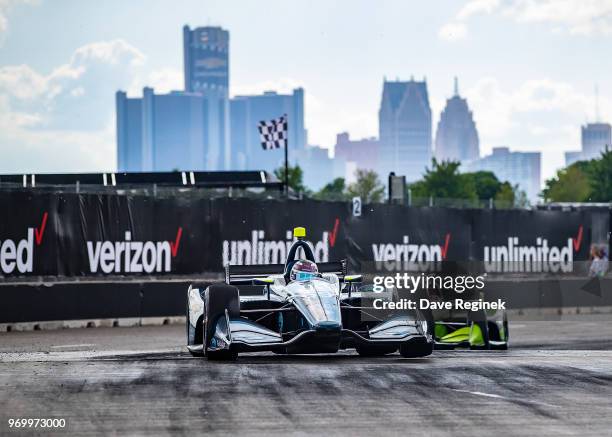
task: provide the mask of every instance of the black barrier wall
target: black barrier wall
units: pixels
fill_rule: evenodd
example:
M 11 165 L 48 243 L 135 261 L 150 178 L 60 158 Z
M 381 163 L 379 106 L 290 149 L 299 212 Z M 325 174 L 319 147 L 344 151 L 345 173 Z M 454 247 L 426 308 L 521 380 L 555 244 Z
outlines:
M 23 284 L 0 283 L 0 293 L 2 300 L 0 307 L 0 323 L 12 324 L 17 323 L 68 320 L 81 320 L 184 316 L 186 305 L 186 291 L 191 281 L 113 281 L 109 280 L 77 283 Z M 507 302 L 508 308 L 517 310 L 525 309 L 593 307 L 612 306 L 612 280 L 606 278 L 598 282 L 599 294 L 586 290 L 585 281 L 580 279 L 556 280 L 524 280 L 519 283 L 511 281 L 501 281 L 490 284 L 486 291 L 486 298 L 493 301 L 498 298 Z M 547 320 L 555 320 L 555 316 L 548 316 Z
M 503 269 L 503 261 L 514 261 L 523 254 L 534 256 L 536 260 L 554 259 L 561 263 L 588 259 L 592 222 L 589 212 L 442 209 L 438 208 L 413 208 L 380 204 L 364 206 L 361 217 L 353 217 L 347 203 L 337 202 L 224 199 L 159 198 L 140 196 L 83 194 L 34 194 L 30 192 L 1 192 L 0 197 L 0 274 L 6 278 L 37 276 L 66 277 L 94 276 L 187 275 L 221 271 L 224 264 L 257 264 L 283 262 L 292 237 L 290 232 L 294 226 L 305 226 L 316 256 L 321 261 L 348 258 L 352 269 L 358 269 L 362 261 L 484 261 L 486 269 Z

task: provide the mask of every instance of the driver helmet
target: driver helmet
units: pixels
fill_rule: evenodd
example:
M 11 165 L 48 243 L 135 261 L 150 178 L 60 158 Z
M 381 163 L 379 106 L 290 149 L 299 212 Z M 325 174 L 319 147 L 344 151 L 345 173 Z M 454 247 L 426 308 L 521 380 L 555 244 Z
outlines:
M 290 281 L 305 281 L 310 280 L 318 276 L 318 270 L 317 266 L 314 262 L 307 260 L 298 260 L 293 266 L 290 273 Z

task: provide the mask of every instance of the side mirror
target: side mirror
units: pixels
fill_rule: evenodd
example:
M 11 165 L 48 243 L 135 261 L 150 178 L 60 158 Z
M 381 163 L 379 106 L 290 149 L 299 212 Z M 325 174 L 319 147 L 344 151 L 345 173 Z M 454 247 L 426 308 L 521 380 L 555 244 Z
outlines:
M 346 275 L 344 278 L 344 282 L 347 283 L 355 283 L 362 282 L 362 275 Z

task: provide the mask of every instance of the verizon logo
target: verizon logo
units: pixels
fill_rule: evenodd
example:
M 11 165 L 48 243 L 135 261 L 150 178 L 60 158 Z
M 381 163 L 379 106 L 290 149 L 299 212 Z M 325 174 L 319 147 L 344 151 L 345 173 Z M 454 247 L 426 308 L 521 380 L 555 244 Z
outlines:
M 420 244 L 410 243 L 409 236 L 404 235 L 401 244 L 386 243 L 372 244 L 372 250 L 374 261 L 381 262 L 386 262 L 390 261 L 397 262 L 425 262 L 442 261 L 446 259 L 447 254 L 452 234 L 448 233 L 441 244 Z
M 132 241 L 131 232 L 126 231 L 124 241 L 86 241 L 90 272 L 97 273 L 99 269 L 104 273 L 136 273 L 171 272 L 171 261 L 177 254 L 182 234 L 182 228 L 179 227 L 174 241 Z
M 0 269 L 3 274 L 13 274 L 15 270 L 19 273 L 31 273 L 33 270 L 34 245 L 39 246 L 42 242 L 45 231 L 48 218 L 48 213 L 44 211 L 40 226 L 36 228 L 27 228 L 26 237 L 18 241 L 11 239 L 0 240 Z
M 228 264 L 235 265 L 276 264 L 284 263 L 287 255 L 291 246 L 294 241 L 291 231 L 286 231 L 286 240 L 266 240 L 264 230 L 251 230 L 251 239 L 243 240 L 224 240 L 222 246 L 223 266 Z M 311 242 L 307 242 L 313 250 L 316 262 L 327 262 L 329 259 L 330 236 L 328 231 L 324 231 L 319 241 Z M 332 233 L 334 244 L 337 233 L 337 225 L 335 225 L 335 229 Z

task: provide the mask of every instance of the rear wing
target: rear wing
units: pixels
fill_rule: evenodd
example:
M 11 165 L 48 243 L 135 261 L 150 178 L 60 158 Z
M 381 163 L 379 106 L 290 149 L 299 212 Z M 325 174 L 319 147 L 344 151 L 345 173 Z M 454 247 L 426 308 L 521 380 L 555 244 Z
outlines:
M 227 284 L 238 283 L 244 283 L 254 279 L 263 278 L 272 275 L 284 274 L 284 264 L 265 264 L 263 265 L 225 265 L 225 281 Z M 326 262 L 316 263 L 320 273 L 332 273 L 338 275 L 342 281 L 347 272 L 347 265 L 346 260 L 332 262 Z

